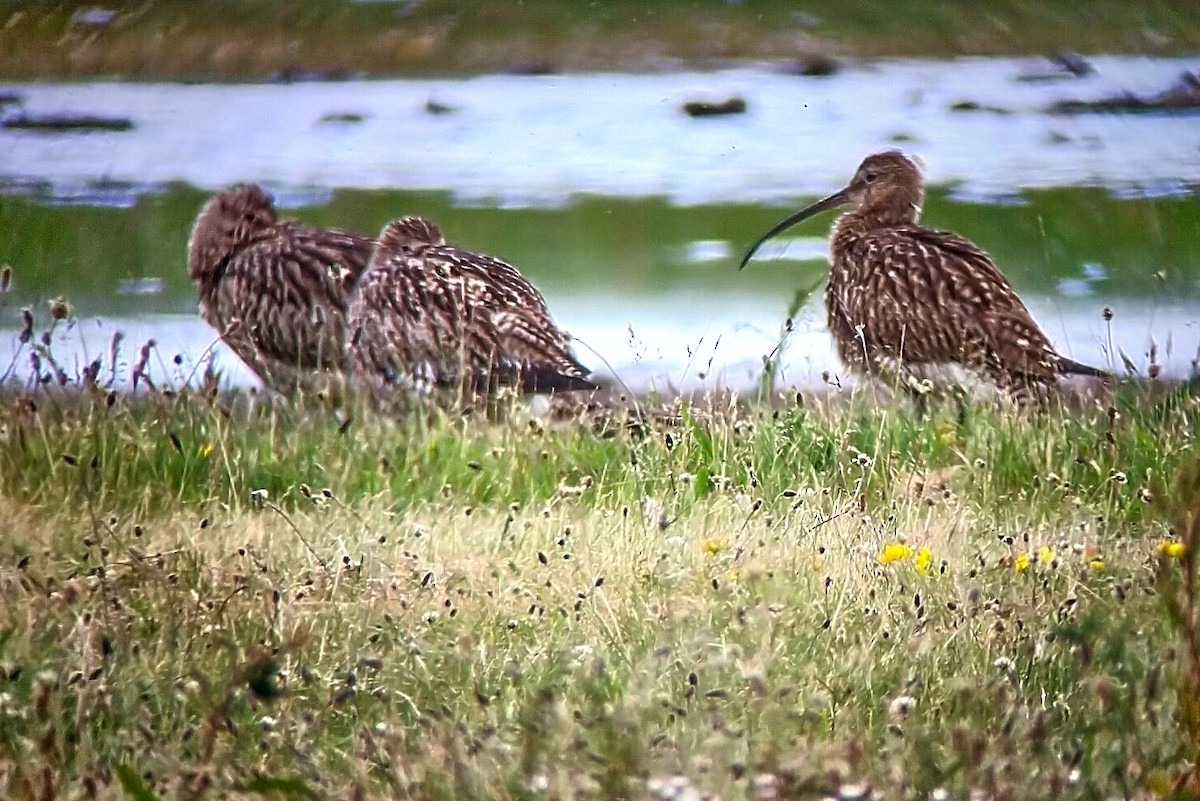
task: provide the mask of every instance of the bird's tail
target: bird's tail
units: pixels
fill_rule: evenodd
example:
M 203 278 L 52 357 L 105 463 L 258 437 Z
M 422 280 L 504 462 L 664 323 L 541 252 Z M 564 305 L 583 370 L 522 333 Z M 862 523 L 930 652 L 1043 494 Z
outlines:
M 547 364 L 523 364 L 499 363 L 488 369 L 473 370 L 465 380 L 473 392 L 492 393 L 502 387 L 513 387 L 522 393 L 540 393 L 601 390 L 601 385 L 586 378 L 586 373 L 578 373 L 561 365 Z M 453 386 L 458 379 L 451 374 L 449 381 L 443 380 L 444 385 Z
M 577 375 L 552 367 L 541 367 L 525 368 L 521 375 L 521 390 L 527 392 L 554 392 L 587 391 L 599 389 L 600 385 L 581 375 Z
M 1113 373 L 1081 363 L 1060 355 L 1058 356 L 1058 368 L 1060 373 L 1067 375 L 1075 375 L 1102 378 L 1111 378 Z

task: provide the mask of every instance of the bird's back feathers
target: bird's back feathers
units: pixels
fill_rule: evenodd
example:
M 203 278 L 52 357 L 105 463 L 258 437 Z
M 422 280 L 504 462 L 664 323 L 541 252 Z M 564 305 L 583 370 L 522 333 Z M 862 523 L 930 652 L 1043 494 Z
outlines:
M 201 316 L 220 333 L 228 345 L 269 386 L 282 392 L 294 389 L 308 372 L 342 368 L 346 335 L 345 319 L 351 297 L 368 263 L 374 243 L 370 237 L 348 231 L 321 228 L 277 217 L 266 194 L 252 185 L 219 193 L 209 200 L 197 218 L 189 244 L 189 272 L 199 292 Z
M 871 230 L 856 230 L 853 212 L 837 222 L 832 243 L 834 262 L 826 295 L 828 323 L 845 361 L 860 369 L 869 367 L 875 353 L 913 364 L 959 362 L 992 371 L 993 380 L 1003 373 L 1011 382 L 1047 384 L 1066 372 L 1088 375 L 1105 374 L 1059 356 L 1009 282 L 984 250 L 958 234 L 917 225 L 901 225 Z
M 554 391 L 596 388 L 585 369 L 570 352 L 570 337 L 554 325 L 540 292 L 512 265 L 493 257 L 445 245 L 436 226 L 418 218 L 404 218 L 385 227 L 350 313 L 351 355 L 356 369 L 387 383 L 443 386 L 464 385 L 472 391 L 488 391 L 497 386 L 512 386 L 524 391 Z

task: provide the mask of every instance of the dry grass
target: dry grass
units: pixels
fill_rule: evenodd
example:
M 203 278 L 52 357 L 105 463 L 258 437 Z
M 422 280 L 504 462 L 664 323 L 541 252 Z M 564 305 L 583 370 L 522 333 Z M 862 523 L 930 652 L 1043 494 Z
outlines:
M 974 502 L 957 494 L 897 503 L 892 512 L 862 512 L 854 499 L 808 486 L 771 512 L 740 492 L 713 499 L 681 520 L 664 519 L 655 507 L 586 509 L 564 498 L 519 511 L 436 503 L 397 513 L 379 498 L 346 505 L 320 494 L 290 512 L 271 505 L 214 513 L 203 521 L 181 509 L 148 522 L 118 515 L 96 519 L 8 503 L 1 516 L 10 526 L 0 554 L 1 749 L 12 758 L 0 772 L 0 792 L 7 798 L 95 797 L 194 798 L 277 792 L 298 797 L 531 798 L 681 797 L 684 793 L 815 798 L 869 784 L 885 797 L 921 797 L 941 786 L 958 798 L 975 789 L 998 798 L 1135 793 L 1178 763 L 1181 743 L 1172 721 L 1173 699 L 1156 689 L 1173 681 L 1168 628 L 1151 593 L 1159 527 L 1113 538 L 1097 538 L 1087 508 L 1035 527 L 1014 518 L 981 525 Z M 914 553 L 883 565 L 885 546 L 904 541 Z

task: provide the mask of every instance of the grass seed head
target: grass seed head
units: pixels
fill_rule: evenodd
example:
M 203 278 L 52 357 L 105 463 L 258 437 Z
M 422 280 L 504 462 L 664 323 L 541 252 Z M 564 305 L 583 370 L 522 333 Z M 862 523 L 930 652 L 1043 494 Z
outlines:
M 71 308 L 67 301 L 61 297 L 56 297 L 49 302 L 49 312 L 52 319 L 56 321 L 66 320 L 71 315 Z

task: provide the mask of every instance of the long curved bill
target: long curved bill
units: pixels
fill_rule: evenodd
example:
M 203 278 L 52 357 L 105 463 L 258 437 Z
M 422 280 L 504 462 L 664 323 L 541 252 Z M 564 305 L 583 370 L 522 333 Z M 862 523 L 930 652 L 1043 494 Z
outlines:
M 782 219 L 763 234 L 746 250 L 739 265 L 739 270 L 744 269 L 761 245 L 774 236 L 806 219 L 829 209 L 849 204 L 848 189 L 844 189 L 832 195 L 816 202 Z

